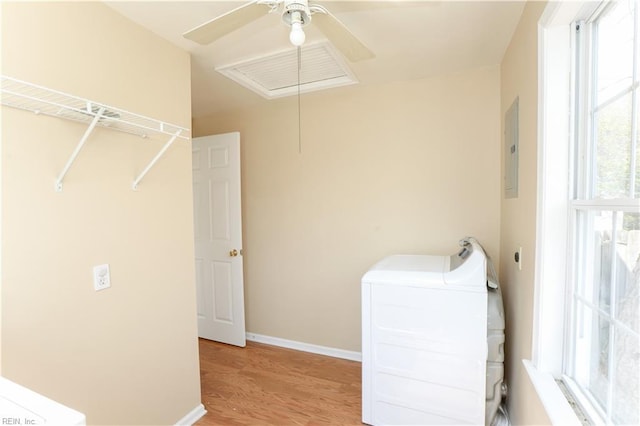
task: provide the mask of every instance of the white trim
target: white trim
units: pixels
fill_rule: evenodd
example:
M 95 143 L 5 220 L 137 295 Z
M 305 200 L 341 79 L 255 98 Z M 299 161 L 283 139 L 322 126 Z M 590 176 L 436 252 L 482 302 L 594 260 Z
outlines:
M 615 210 L 629 212 L 636 212 L 640 210 L 640 200 L 628 199 L 591 199 L 589 200 L 573 200 L 571 204 L 573 208 L 583 210 Z
M 553 425 L 572 426 L 581 426 L 581 422 L 568 402 L 552 375 L 546 372 L 540 371 L 533 365 L 531 361 L 522 359 L 522 362 L 541 401 L 550 420 Z
M 562 380 L 575 401 L 576 401 L 583 413 L 587 418 L 592 420 L 591 423 L 599 424 L 604 424 L 607 422 L 603 419 L 607 415 L 601 411 L 598 411 L 593 402 L 588 398 L 580 387 L 574 380 L 567 376 L 563 376 Z
M 570 22 L 580 18 L 584 19 L 591 13 L 591 9 L 587 9 L 583 1 L 572 1 L 568 2 L 551 2 L 546 6 L 540 19 L 540 24 L 547 28 L 566 25 Z
M 252 333 L 246 332 L 246 340 L 261 343 L 307 352 L 360 362 L 362 361 L 362 356 L 360 352 L 350 351 L 295 341 Z
M 570 128 L 569 124 L 571 85 L 570 73 L 571 65 L 570 54 L 571 28 L 569 24 L 560 25 L 558 17 L 570 14 L 561 10 L 564 3 L 549 3 L 539 23 L 538 34 L 538 72 L 539 76 L 538 95 L 538 162 L 536 250 L 532 358 L 536 367 L 559 378 L 562 372 L 562 350 L 565 339 L 563 327 L 557 325 L 565 323 L 565 306 L 567 270 L 567 225 L 568 217 Z M 574 14 L 575 5 L 569 5 Z
M 203 404 L 201 403 L 192 410 L 181 419 L 174 425 L 179 426 L 190 426 L 196 423 L 200 419 L 207 413 Z

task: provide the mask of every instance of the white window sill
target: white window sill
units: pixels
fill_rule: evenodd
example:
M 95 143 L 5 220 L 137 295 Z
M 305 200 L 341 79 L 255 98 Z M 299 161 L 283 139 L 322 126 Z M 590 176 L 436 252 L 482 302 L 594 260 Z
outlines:
M 580 426 L 582 424 L 572 408 L 553 377 L 550 373 L 538 370 L 530 360 L 522 360 L 524 366 L 548 416 L 553 425 Z

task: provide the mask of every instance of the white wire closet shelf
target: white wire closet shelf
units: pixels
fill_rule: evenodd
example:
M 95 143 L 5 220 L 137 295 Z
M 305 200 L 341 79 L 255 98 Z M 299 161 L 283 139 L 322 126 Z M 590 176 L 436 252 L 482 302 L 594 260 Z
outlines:
M 157 154 L 134 180 L 132 186 L 135 190 L 144 177 L 177 138 L 186 140 L 190 140 L 190 129 L 178 126 L 89 100 L 2 75 L 1 80 L 0 95 L 1 104 L 10 107 L 30 111 L 36 114 L 41 114 L 86 123 L 88 127 L 63 169 L 56 179 L 55 190 L 61 191 L 64 178 L 88 138 L 96 126 L 149 138 L 169 137 L 169 139 Z

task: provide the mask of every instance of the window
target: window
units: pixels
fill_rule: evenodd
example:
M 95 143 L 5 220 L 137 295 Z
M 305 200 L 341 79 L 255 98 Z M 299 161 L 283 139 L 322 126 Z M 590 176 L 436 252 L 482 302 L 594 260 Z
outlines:
M 556 383 L 561 379 L 587 415 L 596 424 L 639 424 L 640 346 L 639 340 L 640 170 L 640 104 L 640 5 L 637 0 L 623 0 L 618 2 L 548 2 L 539 22 L 538 47 L 539 104 L 538 183 L 534 324 L 532 361 L 522 360 L 553 424 L 580 424 Z
M 632 1 L 604 2 L 590 18 L 572 25 L 575 32 L 572 50 L 574 54 L 572 134 L 573 145 L 569 158 L 570 179 L 568 217 L 568 290 L 566 312 L 566 327 L 563 369 L 566 382 L 579 399 L 589 404 L 596 421 L 611 424 L 640 424 L 640 374 L 640 316 L 640 211 L 639 207 L 640 177 L 640 6 Z

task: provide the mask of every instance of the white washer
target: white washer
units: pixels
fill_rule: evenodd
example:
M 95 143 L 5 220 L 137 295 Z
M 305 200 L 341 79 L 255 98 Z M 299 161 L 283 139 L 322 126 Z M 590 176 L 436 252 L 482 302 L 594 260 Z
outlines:
M 404 424 L 486 424 L 493 418 L 495 401 L 485 401 L 488 387 L 499 403 L 501 396 L 492 390 L 499 389 L 502 382 L 502 368 L 498 379 L 490 367 L 491 384 L 487 375 L 489 345 L 499 345 L 490 351 L 497 354 L 490 361 L 503 361 L 504 323 L 502 319 L 502 338 L 494 336 L 489 344 L 488 333 L 488 284 L 497 288 L 497 279 L 487 280 L 487 258 L 481 246 L 474 239 L 468 239 L 459 253 L 450 256 L 398 255 L 387 257 L 376 264 L 362 277 L 362 418 L 364 423 L 375 425 Z
M 86 425 L 86 418 L 84 414 L 72 409 L 11 381 L 3 377 L 0 377 L 0 424 L 5 425 L 42 425 L 49 424 L 54 425 L 77 426 L 82 426 Z

